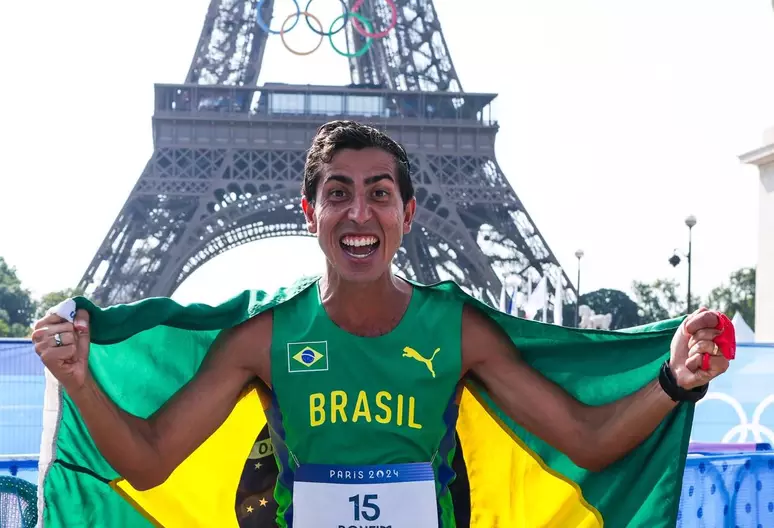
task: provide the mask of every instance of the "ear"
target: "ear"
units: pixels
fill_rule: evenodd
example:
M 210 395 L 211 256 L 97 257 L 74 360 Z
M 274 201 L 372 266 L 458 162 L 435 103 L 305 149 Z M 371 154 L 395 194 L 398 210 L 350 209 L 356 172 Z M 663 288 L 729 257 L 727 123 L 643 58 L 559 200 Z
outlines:
M 316 222 L 314 216 L 314 206 L 305 198 L 307 197 L 302 197 L 301 204 L 304 215 L 306 220 L 307 226 L 308 231 L 313 234 L 316 234 L 317 230 Z
M 404 209 L 403 228 L 403 234 L 408 234 L 411 230 L 412 224 L 416 211 L 416 199 L 412 198 L 406 205 Z

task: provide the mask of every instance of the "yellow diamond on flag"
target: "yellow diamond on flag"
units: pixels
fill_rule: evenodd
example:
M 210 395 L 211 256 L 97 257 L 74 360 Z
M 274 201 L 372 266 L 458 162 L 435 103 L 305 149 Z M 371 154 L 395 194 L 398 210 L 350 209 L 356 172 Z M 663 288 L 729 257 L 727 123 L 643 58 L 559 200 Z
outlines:
M 309 367 L 313 365 L 325 356 L 312 348 L 307 346 L 292 357 L 304 366 Z

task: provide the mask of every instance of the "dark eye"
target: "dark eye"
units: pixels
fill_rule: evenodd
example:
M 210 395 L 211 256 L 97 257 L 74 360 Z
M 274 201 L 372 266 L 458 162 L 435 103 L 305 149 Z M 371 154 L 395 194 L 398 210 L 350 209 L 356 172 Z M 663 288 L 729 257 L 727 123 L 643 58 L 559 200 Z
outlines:
M 341 198 L 345 196 L 345 192 L 341 189 L 334 189 L 329 192 L 329 196 L 336 198 Z
M 386 190 L 382 189 L 378 189 L 374 191 L 375 196 L 378 198 L 384 198 L 389 196 L 389 192 Z

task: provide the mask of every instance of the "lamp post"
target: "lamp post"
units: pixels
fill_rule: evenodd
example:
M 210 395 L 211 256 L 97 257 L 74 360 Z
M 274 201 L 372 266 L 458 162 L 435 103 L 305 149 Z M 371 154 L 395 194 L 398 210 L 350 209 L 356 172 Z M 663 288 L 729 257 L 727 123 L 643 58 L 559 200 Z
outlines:
M 687 313 L 691 313 L 692 308 L 691 304 L 692 296 L 691 298 L 692 266 L 692 228 L 696 225 L 697 221 L 696 217 L 694 215 L 690 215 L 684 219 L 685 224 L 689 229 L 688 251 L 686 255 L 688 271 L 687 294 Z M 681 261 L 676 248 L 675 251 L 668 261 L 675 268 Z
M 692 301 L 691 294 L 691 283 L 692 261 L 692 228 L 696 225 L 697 221 L 696 217 L 693 215 L 689 215 L 685 220 L 685 224 L 689 230 L 689 237 L 687 259 L 688 274 L 687 285 L 687 313 L 690 314 L 692 310 L 691 301 Z
M 579 249 L 574 253 L 578 260 L 576 288 L 577 286 L 577 295 L 575 313 L 575 327 L 578 328 L 579 318 L 580 292 L 581 263 L 581 260 L 584 255 L 583 250 Z

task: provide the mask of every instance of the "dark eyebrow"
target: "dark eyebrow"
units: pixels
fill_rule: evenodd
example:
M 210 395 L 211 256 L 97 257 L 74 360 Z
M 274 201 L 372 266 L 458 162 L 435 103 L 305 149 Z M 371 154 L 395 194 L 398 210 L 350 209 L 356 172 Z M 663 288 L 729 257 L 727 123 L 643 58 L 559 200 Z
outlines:
M 338 175 L 330 175 L 326 180 L 326 182 L 331 181 L 338 181 L 345 184 L 352 185 L 354 182 L 352 178 L 346 176 Z
M 393 177 L 389 174 L 384 173 L 386 174 L 381 174 L 369 177 L 364 180 L 365 184 L 368 185 L 375 183 L 382 180 L 388 180 L 393 182 L 394 184 L 394 180 Z
M 379 181 L 386 179 L 394 182 L 393 177 L 389 174 L 385 173 L 369 177 L 364 180 L 365 185 L 370 185 Z M 354 183 L 353 179 L 347 176 L 339 175 L 330 175 L 327 179 L 327 181 L 338 181 L 345 184 L 351 185 Z

